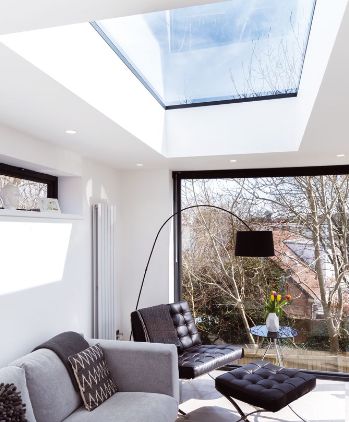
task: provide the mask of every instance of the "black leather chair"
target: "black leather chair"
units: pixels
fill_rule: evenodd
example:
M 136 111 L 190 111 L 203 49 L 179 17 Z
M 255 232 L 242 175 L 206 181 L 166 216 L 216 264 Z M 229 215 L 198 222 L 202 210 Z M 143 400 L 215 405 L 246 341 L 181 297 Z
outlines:
M 137 310 L 131 314 L 131 321 L 134 340 L 140 342 L 150 341 L 176 344 L 178 352 L 179 377 L 182 379 L 192 379 L 224 366 L 230 364 L 234 361 L 243 357 L 243 349 L 239 346 L 226 344 L 222 345 L 203 345 L 193 317 L 186 301 L 181 301 L 175 303 Z M 162 330 L 161 336 L 157 336 L 156 330 Z

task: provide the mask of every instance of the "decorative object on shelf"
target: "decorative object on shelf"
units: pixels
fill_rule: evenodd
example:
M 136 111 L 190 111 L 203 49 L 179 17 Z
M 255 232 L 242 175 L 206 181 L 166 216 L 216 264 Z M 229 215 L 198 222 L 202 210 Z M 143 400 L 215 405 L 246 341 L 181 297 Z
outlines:
M 59 213 L 61 212 L 59 204 L 58 199 L 54 198 L 40 198 L 39 201 L 39 207 L 41 212 L 55 212 Z
M 278 332 L 280 326 L 279 323 L 279 318 L 284 311 L 284 307 L 290 303 L 292 299 L 291 295 L 287 294 L 288 295 L 283 296 L 275 291 L 272 291 L 266 303 L 266 312 L 267 316 L 266 321 L 266 326 L 269 332 Z
M 9 209 L 14 210 L 18 208 L 19 204 L 20 197 L 20 193 L 19 188 L 15 185 L 11 183 L 7 183 L 1 190 L 1 198 L 3 206 L 5 209 Z
M 155 237 L 145 269 L 138 296 L 135 310 L 138 309 L 140 299 L 149 265 L 159 236 L 162 230 L 171 219 L 180 214 L 185 210 L 204 207 L 205 208 L 211 208 L 226 212 L 241 222 L 249 231 L 237 231 L 235 246 L 235 255 L 243 257 L 267 257 L 275 255 L 274 250 L 273 236 L 272 231 L 261 231 L 253 230 L 246 222 L 233 212 L 224 208 L 218 206 L 207 204 L 198 204 L 183 208 L 169 216 L 160 227 Z M 130 334 L 130 341 L 132 337 L 132 333 Z
M 24 403 L 22 403 L 21 394 L 17 391 L 17 387 L 13 384 L 8 384 L 0 383 L 0 420 L 4 422 L 26 422 L 26 407 Z

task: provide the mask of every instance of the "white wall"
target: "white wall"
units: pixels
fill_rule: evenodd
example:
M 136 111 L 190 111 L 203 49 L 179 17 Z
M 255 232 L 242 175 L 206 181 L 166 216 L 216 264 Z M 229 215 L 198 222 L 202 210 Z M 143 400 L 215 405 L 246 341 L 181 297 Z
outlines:
M 73 330 L 91 335 L 91 237 L 90 204 L 104 199 L 117 204 L 119 200 L 119 177 L 116 171 L 103 165 L 74 156 L 75 172 L 81 174 L 72 178 L 63 178 L 61 185 L 61 193 L 67 192 L 67 197 L 63 208 L 70 212 L 76 211 L 81 212 L 83 218 L 79 220 L 64 221 L 35 219 L 29 220 L 16 218 L 16 222 L 22 225 L 23 229 L 16 233 L 18 244 L 28 241 L 25 236 L 33 235 L 33 246 L 35 242 L 35 237 L 44 223 L 48 229 L 53 224 L 71 224 L 71 235 L 67 250 L 65 263 L 62 278 L 54 282 L 47 274 L 47 283 L 41 280 L 42 284 L 35 287 L 28 285 L 14 292 L 0 295 L 0 323 L 1 343 L 0 366 L 29 351 L 41 342 L 58 333 L 67 330 Z M 70 174 L 73 167 L 70 153 L 28 137 L 8 128 L 0 128 L 0 148 L 1 160 L 16 164 L 16 159 L 32 161 L 27 166 L 37 169 L 44 167 L 52 169 L 57 168 L 60 173 Z M 15 274 L 24 259 L 24 252 L 19 248 L 7 256 L 13 257 L 13 270 Z M 33 275 L 40 264 L 40 256 L 37 261 L 29 264 L 25 271 Z M 0 293 L 9 281 L 1 272 L 1 259 L 5 257 L 0 257 Z M 0 229 L 11 224 L 11 218 L 0 217 Z M 50 242 L 55 242 L 54 234 L 52 239 L 48 239 L 46 247 L 50 249 Z M 0 237 L 3 243 L 5 229 Z M 55 262 L 54 258 L 48 253 L 49 259 Z M 32 225 L 28 234 L 28 224 Z M 66 188 L 71 186 L 71 192 Z
M 138 293 L 149 253 L 156 234 L 164 220 L 172 214 L 172 188 L 171 173 L 167 170 L 155 170 L 151 171 L 126 171 L 121 173 L 121 219 L 122 223 L 120 228 L 122 241 L 120 254 L 120 268 L 121 326 L 124 334 L 124 338 L 128 338 L 130 331 L 130 314 L 135 308 Z M 172 298 L 173 288 L 171 273 L 173 275 L 172 252 L 169 246 L 172 233 L 170 224 L 168 224 L 161 233 L 151 261 L 139 307 L 146 307 L 168 302 Z
M 31 170 L 58 175 L 80 175 L 82 170 L 82 162 L 81 158 L 78 154 L 46 143 L 7 126 L 0 125 L 0 161 L 11 165 L 22 165 Z
M 227 104 L 223 105 L 168 110 L 165 117 L 166 123 L 166 156 L 171 157 L 179 157 L 262 153 L 294 151 L 298 149 L 301 139 L 298 114 L 299 98 L 287 98 L 270 101 L 261 101 Z M 290 125 L 290 116 L 292 116 L 293 121 Z M 279 140 L 282 133 L 282 141 Z
M 47 270 L 47 280 L 43 279 L 42 272 L 38 281 L 35 277 L 38 266 L 41 271 L 40 258 L 26 267 L 24 273 L 29 275 L 21 289 L 16 288 L 12 293 L 1 293 L 10 290 L 9 282 L 12 275 L 5 277 L 1 272 L 1 259 L 5 257 L 0 256 L 0 321 L 1 345 L 0 366 L 30 351 L 41 342 L 62 331 L 73 330 L 91 336 L 91 284 L 91 231 L 90 204 L 101 201 L 108 201 L 117 205 L 117 254 L 116 258 L 117 272 L 117 327 L 128 337 L 130 330 L 130 313 L 134 309 L 147 258 L 155 235 L 160 225 L 172 213 L 172 183 L 170 170 L 147 171 L 142 169 L 131 171 L 117 171 L 104 165 L 85 159 L 75 154 L 29 137 L 17 131 L 0 126 L 0 162 L 23 165 L 34 170 L 63 174 L 59 179 L 60 201 L 63 212 L 82 214 L 82 219 L 65 221 L 0 217 L 0 241 L 4 242 L 4 223 L 8 237 L 16 231 L 8 230 L 13 220 L 22 225 L 11 240 L 12 244 L 32 243 L 28 236 L 33 235 L 33 245 L 46 252 L 53 265 L 58 261 L 47 249 L 55 239 L 54 231 L 59 223 L 71 225 L 71 234 L 67 250 L 58 249 L 59 253 L 66 255 L 62 277 L 53 281 L 51 271 Z M 162 233 L 152 259 L 140 306 L 144 307 L 167 302 L 172 299 L 173 291 L 172 275 L 173 271 L 171 241 L 173 235 L 169 224 Z M 7 259 L 11 259 L 15 275 L 24 260 L 25 250 L 19 248 L 6 252 Z M 49 239 L 44 239 L 47 245 L 42 245 L 38 237 L 44 223 Z

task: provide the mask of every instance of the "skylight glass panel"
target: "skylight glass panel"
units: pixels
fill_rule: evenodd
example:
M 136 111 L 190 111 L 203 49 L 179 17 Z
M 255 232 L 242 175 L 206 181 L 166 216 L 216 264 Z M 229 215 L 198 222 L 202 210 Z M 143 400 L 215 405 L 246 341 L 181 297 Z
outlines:
M 93 22 L 93 25 L 111 47 L 161 104 L 167 108 L 200 105 L 218 102 L 244 101 L 297 95 L 315 6 L 315 0 L 232 0 L 223 2 Z

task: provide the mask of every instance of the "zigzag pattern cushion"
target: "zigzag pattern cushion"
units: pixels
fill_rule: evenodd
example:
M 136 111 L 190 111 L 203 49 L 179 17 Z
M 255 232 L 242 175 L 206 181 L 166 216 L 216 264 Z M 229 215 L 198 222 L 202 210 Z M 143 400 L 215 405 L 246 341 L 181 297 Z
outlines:
M 117 392 L 118 389 L 112 377 L 105 360 L 103 350 L 99 344 L 97 344 L 69 357 L 69 361 L 72 366 L 80 391 L 85 407 L 89 411 L 93 410 Z

